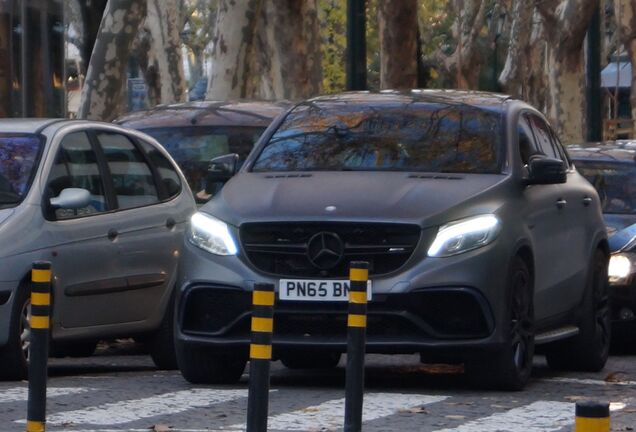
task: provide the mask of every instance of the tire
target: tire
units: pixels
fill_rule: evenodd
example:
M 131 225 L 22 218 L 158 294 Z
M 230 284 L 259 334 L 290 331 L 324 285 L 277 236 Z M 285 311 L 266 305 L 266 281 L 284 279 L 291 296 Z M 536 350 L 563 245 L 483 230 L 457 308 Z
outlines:
M 607 269 L 608 263 L 607 255 L 602 250 L 596 250 L 590 264 L 584 297 L 584 303 L 582 307 L 583 315 L 579 324 L 579 332 L 577 336 L 552 345 L 546 348 L 546 358 L 549 366 L 554 369 L 563 370 L 597 372 L 603 369 L 608 358 L 611 339 L 611 316 L 609 303 Z
M 0 348 L 0 380 L 22 380 L 27 379 L 28 373 L 28 356 L 30 327 L 29 320 L 31 308 L 30 297 L 28 287 L 20 286 L 17 291 L 15 300 L 13 303 L 9 328 L 9 335 L 7 343 L 4 347 Z
M 507 300 L 506 317 L 502 323 L 506 333 L 506 338 L 502 348 L 497 352 L 468 361 L 465 365 L 467 374 L 472 384 L 480 388 L 520 391 L 527 383 L 531 375 L 534 353 L 534 319 L 533 296 L 533 279 L 526 263 L 521 257 L 516 256 L 510 265 L 507 281 Z
M 230 351 L 223 351 L 197 346 L 192 346 L 184 344 L 177 344 L 176 356 L 179 368 L 182 375 L 188 382 L 195 384 L 234 384 L 239 381 L 244 371 L 248 355 Z
M 156 367 L 161 370 L 172 370 L 177 369 L 177 360 L 175 351 L 174 332 L 174 292 L 167 306 L 165 315 L 158 330 L 151 338 L 148 342 L 149 353 Z
M 53 343 L 50 356 L 58 358 L 69 357 L 77 358 L 84 357 L 89 357 L 93 355 L 97 346 L 97 341 L 90 341 L 86 342 L 66 343 Z
M 281 355 L 281 361 L 286 368 L 293 369 L 331 369 L 337 367 L 341 358 L 341 354 L 336 352 L 327 352 L 323 353 L 300 351 L 298 352 L 288 353 Z

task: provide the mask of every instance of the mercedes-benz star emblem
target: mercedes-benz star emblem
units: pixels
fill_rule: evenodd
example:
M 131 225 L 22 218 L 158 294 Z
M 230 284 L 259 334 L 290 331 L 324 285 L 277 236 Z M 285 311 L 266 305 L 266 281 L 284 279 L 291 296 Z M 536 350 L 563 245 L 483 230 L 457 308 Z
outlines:
M 309 261 L 317 268 L 323 270 L 331 269 L 340 263 L 344 255 L 344 244 L 337 234 L 330 232 L 319 232 L 311 237 L 308 243 L 307 254 Z

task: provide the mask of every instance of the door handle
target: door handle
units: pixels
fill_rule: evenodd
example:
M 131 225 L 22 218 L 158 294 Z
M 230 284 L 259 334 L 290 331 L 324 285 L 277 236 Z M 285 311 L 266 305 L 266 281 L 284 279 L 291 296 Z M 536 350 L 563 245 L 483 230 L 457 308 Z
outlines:
M 591 197 L 584 197 L 582 201 L 584 206 L 589 206 L 592 202 L 593 201 Z
M 166 222 L 166 226 L 168 229 L 172 229 L 176 224 L 176 221 L 172 218 L 168 218 Z
M 108 232 L 107 236 L 109 240 L 114 241 L 118 236 L 118 231 L 114 229 L 110 229 Z
M 557 208 L 562 209 L 567 206 L 567 201 L 563 199 L 558 199 L 556 203 Z

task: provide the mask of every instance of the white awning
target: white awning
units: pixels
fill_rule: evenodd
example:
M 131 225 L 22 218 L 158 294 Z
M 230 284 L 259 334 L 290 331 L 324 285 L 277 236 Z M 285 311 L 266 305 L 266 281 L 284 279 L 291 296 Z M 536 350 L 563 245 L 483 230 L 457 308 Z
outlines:
M 619 88 L 631 88 L 632 67 L 631 63 L 621 61 L 619 62 L 612 62 L 608 64 L 608 66 L 603 69 L 601 73 L 601 88 L 613 88 L 617 87 L 617 79 Z

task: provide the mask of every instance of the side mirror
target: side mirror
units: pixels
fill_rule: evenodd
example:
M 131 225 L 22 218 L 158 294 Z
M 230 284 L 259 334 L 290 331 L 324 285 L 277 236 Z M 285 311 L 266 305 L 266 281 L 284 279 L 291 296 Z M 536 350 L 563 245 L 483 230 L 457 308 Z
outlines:
M 563 161 L 541 155 L 535 155 L 530 158 L 528 165 L 528 176 L 526 183 L 530 185 L 535 184 L 554 184 L 565 183 L 567 178 L 566 175 L 565 165 Z
M 237 170 L 238 165 L 239 155 L 233 153 L 213 158 L 210 162 L 207 173 L 206 182 L 206 193 L 214 193 L 216 190 L 216 185 L 221 184 L 226 182 L 234 176 Z
M 86 207 L 90 204 L 90 193 L 88 190 L 80 188 L 65 188 L 60 192 L 59 196 L 50 199 L 50 204 L 53 209 L 78 209 Z

